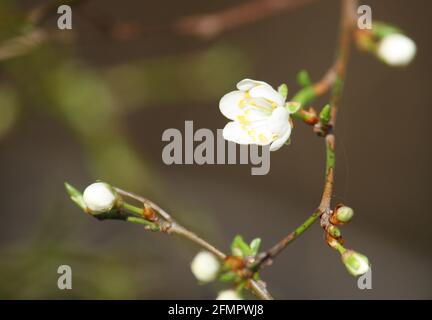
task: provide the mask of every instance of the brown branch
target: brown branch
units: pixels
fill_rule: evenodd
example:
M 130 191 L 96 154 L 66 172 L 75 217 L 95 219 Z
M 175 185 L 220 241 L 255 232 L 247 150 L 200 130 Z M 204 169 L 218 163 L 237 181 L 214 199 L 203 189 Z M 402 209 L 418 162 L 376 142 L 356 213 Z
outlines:
M 325 94 L 332 87 L 332 94 L 330 99 L 331 111 L 330 128 L 334 128 L 336 121 L 337 112 L 342 92 L 343 81 L 344 81 L 349 54 L 352 31 L 355 24 L 356 0 L 341 0 L 341 13 L 340 32 L 335 62 L 323 78 L 316 84 L 313 87 L 317 95 Z M 320 203 L 316 211 L 301 225 L 294 231 L 289 233 L 269 250 L 259 256 L 253 267 L 254 272 L 258 270 L 263 266 L 271 264 L 274 258 L 279 254 L 292 242 L 301 234 L 306 230 L 321 216 L 321 226 L 326 230 L 330 225 L 329 220 L 332 212 L 331 207 L 331 200 L 333 192 L 335 160 L 335 136 L 333 130 L 331 130 L 325 134 L 326 153 L 327 155 L 325 181 Z
M 172 217 L 164 210 L 161 208 L 156 204 L 150 200 L 131 192 L 123 190 L 119 188 L 114 188 L 118 194 L 128 197 L 142 203 L 144 205 L 148 205 L 158 212 L 165 220 L 169 222 L 173 222 L 174 221 Z
M 31 10 L 27 17 L 27 21 L 32 25 L 31 29 L 26 26 L 26 31 L 22 34 L 17 36 L 14 38 L 3 41 L 0 45 L 0 61 L 4 61 L 16 57 L 24 55 L 28 53 L 49 39 L 53 33 L 42 27 L 40 25 L 50 17 L 57 13 L 57 7 L 63 4 L 76 6 L 83 3 L 88 0 L 67 0 L 61 1 L 50 2 L 39 6 Z
M 229 257 L 207 241 L 203 239 L 177 222 L 170 214 L 152 201 L 148 199 L 128 191 L 123 190 L 119 188 L 114 188 L 119 195 L 125 196 L 133 199 L 143 204 L 144 208 L 147 206 L 151 208 L 165 220 L 163 221 L 154 221 L 159 226 L 159 230 L 168 234 L 176 234 L 185 238 L 191 241 L 205 249 L 211 252 L 221 260 L 224 261 Z M 258 282 L 252 279 L 247 279 L 248 283 L 247 288 L 253 292 L 258 298 L 265 300 L 272 300 L 272 297 L 262 282 Z
M 252 279 L 248 279 L 248 284 L 250 288 L 257 296 L 258 297 L 263 300 L 273 300 L 273 298 L 269 292 L 268 291 L 265 285 L 262 281 L 256 281 Z
M 41 28 L 36 28 L 22 35 L 15 38 L 4 41 L 0 46 L 0 61 L 2 61 L 15 57 L 23 55 L 29 52 L 39 45 L 44 42 L 48 39 L 48 35 L 46 31 Z
M 173 25 L 179 32 L 187 35 L 191 35 L 204 38 L 212 38 L 217 36 L 226 31 L 234 29 L 269 17 L 277 14 L 297 8 L 314 0 L 252 0 L 236 6 L 215 13 L 183 17 Z
M 36 7 L 29 12 L 27 20 L 34 25 L 38 25 L 42 23 L 52 16 L 57 13 L 57 8 L 61 5 L 77 6 L 89 0 L 58 0 L 56 1 L 48 2 Z
M 228 256 L 205 240 L 195 234 L 179 224 L 177 222 L 173 221 L 166 230 L 167 233 L 171 233 L 179 235 L 193 242 L 216 255 L 220 260 L 225 261 L 228 257 Z M 250 290 L 259 298 L 263 300 L 273 300 L 273 298 L 262 281 L 256 281 L 249 278 L 247 287 Z
M 239 27 L 246 24 L 255 22 L 273 15 L 299 7 L 313 1 L 314 0 L 253 0 L 237 6 L 212 14 L 191 16 L 181 18 L 172 25 L 174 31 L 187 35 L 193 35 L 208 38 L 216 36 L 225 31 Z M 53 35 L 39 25 L 55 14 L 59 5 L 64 4 L 72 6 L 78 6 L 89 0 L 65 0 L 49 2 L 33 8 L 27 16 L 27 21 L 33 25 L 34 28 L 15 38 L 6 41 L 0 45 L 0 61 L 26 54 L 50 38 Z M 112 26 L 106 22 L 110 19 L 102 15 L 99 17 L 94 16 L 90 17 L 92 21 L 102 33 L 107 32 L 117 40 L 129 40 L 137 36 L 141 32 L 152 33 L 170 30 L 170 26 L 166 27 L 148 27 L 144 29 L 139 26 L 136 22 L 130 21 L 118 22 Z
M 332 85 L 332 94 L 330 99 L 331 113 L 330 121 L 329 125 L 333 128 L 330 133 L 326 135 L 325 139 L 327 155 L 326 181 L 319 209 L 322 213 L 321 220 L 321 226 L 327 229 L 330 225 L 329 220 L 332 212 L 330 207 L 334 180 L 334 162 L 335 139 L 334 128 L 336 124 L 337 113 L 343 90 L 351 43 L 353 31 L 355 24 L 355 17 L 357 5 L 357 0 L 342 0 L 341 11 L 342 18 L 340 24 L 339 46 L 336 54 L 337 56 L 334 66 L 335 66 L 336 77 Z

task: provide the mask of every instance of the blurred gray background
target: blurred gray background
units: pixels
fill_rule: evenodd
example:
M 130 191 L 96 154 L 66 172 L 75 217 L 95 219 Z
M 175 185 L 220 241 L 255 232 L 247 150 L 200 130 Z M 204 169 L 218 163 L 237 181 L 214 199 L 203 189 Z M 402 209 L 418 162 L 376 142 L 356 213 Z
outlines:
M 100 222 L 84 214 L 67 197 L 62 184 L 67 181 L 81 188 L 98 179 L 152 198 L 186 225 L 226 250 L 237 232 L 249 240 L 260 236 L 266 249 L 302 222 L 319 203 L 322 188 L 325 156 L 323 142 L 305 125 L 296 122 L 291 145 L 271 154 L 271 170 L 267 176 L 251 176 L 248 165 L 164 165 L 160 156 L 165 143 L 161 141 L 162 132 L 169 127 L 184 130 L 184 120 L 193 120 L 195 128 L 221 129 L 227 121 L 218 110 L 219 97 L 234 89 L 236 82 L 246 77 L 266 81 L 276 87 L 284 81 L 292 93 L 299 89 L 295 81 L 298 70 L 307 69 L 313 80 L 318 80 L 332 63 L 337 35 L 339 12 L 339 1 L 317 1 L 223 33 L 210 39 L 181 34 L 169 27 L 181 17 L 216 12 L 245 1 L 111 1 L 93 0 L 74 8 L 73 31 L 56 32 L 56 15 L 43 21 L 42 26 L 56 35 L 27 54 L 0 62 L 0 162 L 1 182 L 0 263 L 0 298 L 99 299 L 212 299 L 223 284 L 197 285 L 188 265 L 199 249 L 185 240 L 161 234 L 144 232 L 140 226 L 112 221 Z M 318 223 L 289 247 L 262 275 L 275 297 L 281 299 L 432 299 L 432 273 L 430 193 L 431 170 L 430 129 L 431 108 L 430 71 L 430 25 L 432 5 L 430 1 L 381 1 L 362 2 L 372 7 L 373 19 L 394 23 L 415 40 L 419 50 L 415 61 L 405 69 L 389 68 L 368 54 L 353 50 L 337 126 L 337 154 L 335 204 L 342 202 L 355 209 L 355 219 L 342 229 L 347 246 L 366 254 L 372 263 L 373 290 L 358 290 L 355 278 L 347 273 L 337 253 L 328 247 Z M 3 41 L 18 35 L 29 12 L 44 1 L 3 1 L 0 5 L 0 35 Z M 67 264 L 73 268 L 73 290 L 57 290 L 57 266 Z M 318 109 L 327 102 L 324 97 L 314 104 Z

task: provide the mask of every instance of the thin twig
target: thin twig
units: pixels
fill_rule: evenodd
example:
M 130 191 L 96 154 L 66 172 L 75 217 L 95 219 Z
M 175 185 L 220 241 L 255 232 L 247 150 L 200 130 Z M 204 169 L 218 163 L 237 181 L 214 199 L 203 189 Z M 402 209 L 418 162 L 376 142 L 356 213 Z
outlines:
M 323 78 L 312 87 L 316 96 L 323 94 L 332 88 L 332 93 L 330 101 L 331 107 L 331 116 L 329 124 L 330 128 L 334 128 L 336 121 L 336 117 L 342 90 L 348 58 L 354 19 L 356 0 L 342 0 L 341 22 L 339 43 L 336 56 L 335 62 Z M 320 203 L 317 210 L 304 222 L 295 230 L 286 236 L 269 250 L 263 254 L 259 255 L 256 261 L 252 266 L 252 271 L 256 272 L 263 266 L 269 263 L 293 241 L 306 230 L 321 216 L 321 224 L 325 229 L 328 225 L 328 219 L 331 213 L 331 199 L 333 191 L 335 159 L 335 136 L 333 130 L 325 131 L 326 157 L 326 178 Z M 140 202 L 145 206 L 149 206 L 157 212 L 165 221 L 155 221 L 154 223 L 160 223 L 159 231 L 180 235 L 213 253 L 220 259 L 224 261 L 228 256 L 206 241 L 176 222 L 167 212 L 151 201 L 135 194 L 116 188 L 116 191 L 121 195 L 129 197 Z M 247 278 L 247 287 L 258 297 L 262 299 L 272 299 L 263 282 Z
M 332 94 L 330 99 L 331 109 L 331 116 L 330 125 L 333 129 L 335 127 L 337 111 L 342 92 L 342 88 L 345 75 L 346 67 L 348 60 L 352 31 L 354 24 L 354 17 L 356 5 L 356 0 L 341 0 L 341 11 L 340 33 L 335 62 L 321 81 L 314 85 L 317 94 L 323 94 L 332 86 Z M 253 267 L 255 271 L 261 267 L 268 264 L 293 241 L 306 230 L 321 216 L 321 224 L 324 228 L 328 228 L 328 220 L 331 214 L 331 200 L 333 191 L 335 160 L 335 136 L 332 130 L 326 133 L 325 139 L 326 149 L 326 163 L 325 182 L 321 199 L 318 209 L 301 224 L 295 231 L 291 232 L 269 250 L 259 256 Z
M 216 256 L 222 260 L 226 259 L 227 255 L 222 252 L 218 249 L 192 232 L 175 222 L 171 224 L 171 225 L 167 231 L 169 233 L 180 235 L 188 239 L 216 255 Z
M 173 219 L 172 216 L 155 203 L 148 199 L 131 192 L 120 189 L 121 188 L 114 187 L 115 191 L 120 195 L 128 197 L 140 202 L 144 205 L 148 205 L 158 213 L 166 221 L 158 222 L 160 227 L 159 230 L 166 233 L 179 235 L 191 241 L 205 249 L 211 252 L 221 260 L 225 261 L 227 255 L 208 242 L 183 226 Z M 260 299 L 269 300 L 273 299 L 271 295 L 265 287 L 264 285 L 257 283 L 254 279 L 249 279 L 248 282 L 251 286 L 247 287 Z
M 28 53 L 49 39 L 55 32 L 49 32 L 47 29 L 40 26 L 44 21 L 54 14 L 56 14 L 58 6 L 64 4 L 76 6 L 85 2 L 87 0 L 67 0 L 65 1 L 59 1 L 51 2 L 38 6 L 31 10 L 27 17 L 27 21 L 31 24 L 31 28 L 26 28 L 26 31 L 22 34 L 10 39 L 8 39 L 0 43 L 0 61 L 4 61 L 16 57 L 21 56 Z
M 182 18 L 173 25 L 178 31 L 184 34 L 197 36 L 204 38 L 212 38 L 218 36 L 223 32 L 237 28 L 241 26 L 249 24 L 286 11 L 294 9 L 313 1 L 314 0 L 251 0 L 236 6 L 217 12 L 210 14 L 203 14 L 185 17 Z
M 257 296 L 259 298 L 263 300 L 273 300 L 273 298 L 271 294 L 268 291 L 266 287 L 262 282 L 263 281 L 256 281 L 252 279 L 251 278 L 248 282 L 250 286 L 250 288 Z
M 355 23 L 355 16 L 357 4 L 357 0 L 342 0 L 341 12 L 342 18 L 340 24 L 339 46 L 336 55 L 337 55 L 335 64 L 336 70 L 336 78 L 333 83 L 332 88 L 332 94 L 330 100 L 331 112 L 330 125 L 333 129 L 327 134 L 325 138 L 327 158 L 326 165 L 326 178 L 325 185 L 319 209 L 322 213 L 321 220 L 321 226 L 325 228 L 329 227 L 329 220 L 331 213 L 331 208 L 330 208 L 334 179 L 335 155 L 335 140 L 334 128 L 336 124 L 337 113 L 343 90 L 347 65 L 349 56 L 353 30 Z
M 156 204 L 152 201 L 148 199 L 134 193 L 120 189 L 120 188 L 115 187 L 114 189 L 121 195 L 131 198 L 137 201 L 142 203 L 144 205 L 148 205 L 154 209 L 157 212 L 168 222 L 172 222 L 174 221 L 170 214 L 168 214 L 165 210 L 161 208 Z
M 185 238 L 195 243 L 214 254 L 223 261 L 227 258 L 227 255 L 208 242 L 182 226 L 175 222 L 172 222 L 171 226 L 167 229 L 167 233 L 171 233 L 183 236 Z M 271 300 L 273 299 L 271 295 L 265 287 L 265 286 L 258 284 L 254 279 L 249 279 L 248 282 L 250 285 L 249 289 L 259 298 L 265 300 Z
M 2 61 L 15 57 L 23 55 L 29 52 L 39 45 L 44 42 L 48 39 L 48 34 L 44 29 L 40 28 L 36 28 L 20 36 L 4 41 L 0 46 L 0 61 Z
M 256 261 L 252 266 L 253 271 L 256 272 L 264 266 L 271 264 L 274 258 L 280 253 L 292 242 L 312 225 L 321 214 L 320 210 L 317 210 L 305 221 L 295 230 L 291 232 L 278 242 L 271 248 L 267 251 L 261 254 L 257 257 Z
M 77 6 L 89 0 L 61 0 L 55 1 L 47 2 L 32 9 L 28 15 L 28 21 L 34 25 L 38 25 L 47 20 L 48 18 L 57 13 L 58 7 L 62 5 Z

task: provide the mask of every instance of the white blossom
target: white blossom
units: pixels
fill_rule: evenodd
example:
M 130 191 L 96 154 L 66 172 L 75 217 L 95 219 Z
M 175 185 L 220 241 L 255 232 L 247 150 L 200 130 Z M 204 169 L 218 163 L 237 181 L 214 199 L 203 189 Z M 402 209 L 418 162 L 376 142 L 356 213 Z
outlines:
M 86 206 L 91 212 L 98 213 L 106 212 L 112 209 L 115 204 L 117 200 L 117 196 L 111 186 L 105 183 L 101 182 L 97 182 L 90 185 L 86 188 L 83 194 L 83 199 Z
M 201 251 L 196 255 L 191 264 L 191 268 L 192 272 L 199 281 L 204 282 L 209 282 L 215 280 L 219 271 L 220 264 L 217 258 L 211 253 L 207 251 Z
M 224 290 L 219 292 L 217 297 L 216 300 L 243 300 L 243 298 L 234 290 L 230 289 L 228 290 Z
M 405 66 L 409 64 L 413 59 L 416 53 L 416 45 L 413 40 L 402 34 L 391 34 L 384 37 L 380 42 L 377 49 L 377 53 L 378 57 L 386 63 L 393 66 Z
M 219 104 L 220 110 L 224 116 L 231 120 L 223 129 L 223 135 L 224 139 L 240 144 L 270 145 L 270 151 L 278 150 L 290 137 L 292 126 L 289 118 L 290 112 L 285 106 L 285 97 L 278 92 L 265 82 L 248 79 L 244 79 L 237 84 L 237 90 L 230 92 L 222 97 Z

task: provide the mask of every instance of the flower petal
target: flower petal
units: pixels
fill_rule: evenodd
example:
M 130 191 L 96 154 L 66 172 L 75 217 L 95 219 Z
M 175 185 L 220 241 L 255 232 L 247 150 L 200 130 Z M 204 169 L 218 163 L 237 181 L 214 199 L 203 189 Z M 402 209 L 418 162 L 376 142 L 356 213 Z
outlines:
M 255 143 L 250 135 L 248 135 L 247 131 L 243 129 L 241 124 L 237 122 L 230 122 L 224 127 L 223 132 L 223 138 L 226 140 L 234 142 L 240 144 L 248 144 Z
M 244 92 L 240 91 L 232 91 L 223 96 L 220 101 L 219 106 L 221 113 L 226 117 L 231 120 L 235 120 L 237 116 L 243 114 L 244 112 L 241 108 L 240 102 L 245 98 L 245 96 Z
M 273 112 L 270 117 L 268 123 L 269 129 L 272 133 L 277 134 L 280 136 L 287 130 L 287 128 L 291 129 L 291 125 L 289 121 L 289 112 L 286 108 L 282 107 L 277 107 Z
M 256 86 L 261 85 L 268 85 L 268 84 L 262 81 L 260 81 L 249 79 L 246 78 L 237 83 L 237 88 L 242 91 L 247 91 L 251 89 Z
M 283 106 L 285 100 L 286 99 L 269 85 L 267 84 L 261 84 L 257 86 L 256 86 L 249 90 L 249 93 L 251 97 L 256 98 L 263 98 L 275 103 L 276 103 L 277 106 Z
M 242 126 L 243 131 L 244 129 L 248 135 L 252 140 L 254 144 L 261 145 L 267 145 L 271 143 L 274 139 L 271 130 L 269 130 L 269 119 L 264 119 L 266 120 L 258 121 L 254 121 L 249 124 L 250 125 Z
M 414 41 L 406 36 L 401 34 L 390 34 L 392 35 L 385 36 L 380 42 L 378 46 L 377 51 L 378 56 L 385 62 L 390 65 L 395 66 L 405 66 L 409 64 L 413 59 L 416 53 L 416 45 Z
M 245 115 L 250 115 L 250 117 L 256 119 L 269 118 L 271 115 L 274 108 L 269 101 L 266 100 L 261 98 L 247 98 L 243 100 L 244 111 Z
M 270 151 L 275 151 L 282 147 L 289 138 L 291 133 L 291 127 L 289 127 L 282 136 L 277 139 L 271 143 L 270 147 Z

